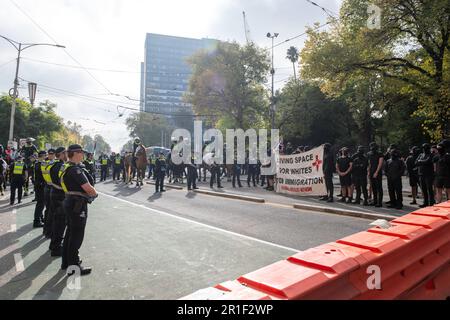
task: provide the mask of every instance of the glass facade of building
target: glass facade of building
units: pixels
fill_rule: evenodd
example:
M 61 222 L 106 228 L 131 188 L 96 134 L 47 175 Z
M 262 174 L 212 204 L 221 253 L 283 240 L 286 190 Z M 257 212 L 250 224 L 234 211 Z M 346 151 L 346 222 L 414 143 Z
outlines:
M 145 60 L 142 67 L 143 71 L 143 75 L 141 78 L 141 111 L 169 114 L 192 114 L 192 106 L 183 101 L 183 95 L 187 91 L 189 79 L 192 73 L 191 67 L 187 62 L 188 58 L 201 49 L 213 50 L 217 43 L 217 40 L 211 39 L 194 39 L 148 33 L 146 37 L 145 46 Z

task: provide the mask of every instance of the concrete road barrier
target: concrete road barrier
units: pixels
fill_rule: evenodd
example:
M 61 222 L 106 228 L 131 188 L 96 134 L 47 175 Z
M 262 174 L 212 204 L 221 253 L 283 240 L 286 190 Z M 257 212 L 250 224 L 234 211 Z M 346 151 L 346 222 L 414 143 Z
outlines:
M 217 196 L 227 198 L 241 200 L 259 203 L 264 203 L 266 199 L 254 197 L 235 194 L 223 192 L 219 192 L 202 189 L 198 189 L 194 191 L 197 193 L 204 194 L 213 196 Z

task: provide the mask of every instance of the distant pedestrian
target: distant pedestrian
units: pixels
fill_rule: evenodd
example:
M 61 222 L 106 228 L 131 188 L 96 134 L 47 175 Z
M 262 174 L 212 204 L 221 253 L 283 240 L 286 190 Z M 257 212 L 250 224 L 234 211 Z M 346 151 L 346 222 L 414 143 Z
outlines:
M 364 198 L 363 206 L 368 206 L 367 176 L 368 160 L 364 153 L 364 146 L 358 146 L 357 153 L 353 156 L 352 163 L 352 181 L 356 190 L 356 198 L 353 204 L 360 204 L 361 200 L 361 194 L 363 194 Z
M 405 166 L 404 162 L 400 158 L 400 152 L 395 149 L 391 149 L 389 160 L 387 160 L 386 165 L 385 172 L 387 177 L 388 183 L 388 188 L 390 200 L 389 208 L 402 209 L 403 207 L 402 184 L 402 176 L 405 170 Z
M 158 159 L 156 160 L 155 165 L 155 173 L 156 177 L 155 186 L 155 193 L 161 192 L 165 192 L 164 185 L 165 176 L 167 171 L 167 163 L 163 153 L 161 152 Z
M 372 189 L 373 195 L 373 202 L 372 204 L 376 207 L 382 207 L 383 194 L 382 179 L 382 169 L 384 161 L 384 156 L 379 150 L 378 146 L 374 141 L 370 145 L 370 152 L 368 153 L 369 165 L 368 172 Z
M 13 205 L 15 201 L 16 190 L 17 190 L 18 200 L 19 205 L 22 199 L 23 193 L 23 188 L 26 180 L 28 176 L 28 169 L 23 161 L 23 157 L 19 155 L 16 160 L 11 163 L 10 168 L 10 179 L 11 183 L 10 200 L 10 205 Z
M 325 182 L 327 193 L 327 195 L 319 199 L 321 200 L 329 202 L 333 202 L 334 201 L 333 194 L 334 196 L 333 174 L 335 171 L 335 162 L 333 153 L 331 149 L 331 144 L 325 142 L 324 147 L 324 155 L 323 170 Z
M 418 168 L 416 162 L 417 159 L 420 154 L 420 150 L 418 146 L 413 146 L 410 151 L 410 155 L 407 157 L 406 162 L 406 166 L 409 179 L 409 184 L 411 188 L 411 190 L 413 201 L 409 204 L 417 204 L 418 186 L 419 181 Z

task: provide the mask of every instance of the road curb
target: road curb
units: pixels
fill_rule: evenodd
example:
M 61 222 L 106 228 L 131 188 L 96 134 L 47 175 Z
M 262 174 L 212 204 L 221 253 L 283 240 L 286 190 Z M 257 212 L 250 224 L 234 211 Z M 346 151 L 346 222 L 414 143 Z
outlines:
M 349 216 L 362 218 L 374 220 L 372 219 L 384 219 L 390 221 L 400 217 L 395 216 L 380 214 L 369 213 L 357 211 L 347 210 L 345 209 L 331 208 L 319 206 L 303 204 L 295 204 L 292 206 L 296 209 L 299 209 L 316 211 L 334 214 Z
M 174 189 L 179 190 L 183 190 L 183 187 L 179 186 L 164 184 L 164 188 Z M 155 185 L 155 182 L 146 182 L 146 184 L 153 185 Z
M 208 190 L 200 189 L 195 189 L 194 192 L 207 195 L 216 196 L 233 199 L 241 200 L 259 203 L 264 203 L 266 199 L 260 198 L 235 194 L 222 192 L 217 192 Z

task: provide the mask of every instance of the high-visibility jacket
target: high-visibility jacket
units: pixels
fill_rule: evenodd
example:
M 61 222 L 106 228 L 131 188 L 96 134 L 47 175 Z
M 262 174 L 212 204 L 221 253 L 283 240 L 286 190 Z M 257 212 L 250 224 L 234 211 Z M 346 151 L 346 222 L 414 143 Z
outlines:
M 16 175 L 22 175 L 24 172 L 24 162 L 20 161 L 14 164 L 13 174 Z
M 116 165 L 120 165 L 121 163 L 121 158 L 115 158 L 115 163 Z
M 60 168 L 63 170 L 60 170 L 59 175 L 62 189 L 66 194 L 68 191 L 68 190 L 64 182 L 64 176 L 67 171 L 67 169 L 75 165 L 69 162 Z
M 47 185 L 53 185 L 53 183 L 50 174 L 50 169 L 60 160 L 51 160 L 43 163 L 41 167 L 42 174 Z
M 101 161 L 101 165 L 107 165 L 108 163 L 108 159 L 102 159 Z

